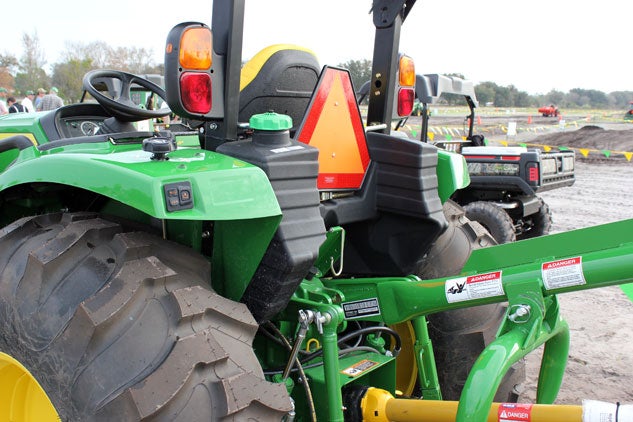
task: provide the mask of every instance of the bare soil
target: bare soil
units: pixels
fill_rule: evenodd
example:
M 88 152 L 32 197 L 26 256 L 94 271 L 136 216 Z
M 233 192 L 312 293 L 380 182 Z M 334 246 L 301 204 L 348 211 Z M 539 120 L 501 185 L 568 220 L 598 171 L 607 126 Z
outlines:
M 482 116 L 477 123 L 474 132 L 484 134 L 492 145 L 515 145 L 524 143 L 531 147 L 567 147 L 576 153 L 576 181 L 573 186 L 543 193 L 542 197 L 549 206 L 553 215 L 552 233 L 561 232 L 633 218 L 633 159 L 626 153 L 633 153 L 633 124 L 611 117 L 595 119 L 580 115 L 565 117 L 567 121 L 565 125 L 556 118 L 513 114 Z M 633 403 L 633 304 L 618 286 L 559 295 L 561 314 L 569 323 L 571 335 L 570 353 L 566 371 L 556 404 L 580 404 L 584 398 L 612 402 Z M 529 403 L 536 403 L 536 391 L 542 348 L 526 357 L 528 377 L 519 401 Z M 463 135 L 466 129 L 464 117 L 439 115 L 431 118 L 430 125 L 440 137 L 444 127 L 454 128 Z M 403 130 L 420 131 L 420 118 L 411 118 Z M 505 129 L 510 121 L 517 122 L 517 135 L 509 137 Z
M 583 126 L 577 130 L 551 133 L 537 137 L 533 140 L 545 145 L 556 146 L 564 146 L 574 149 L 579 152 L 583 149 L 586 155 L 579 154 L 578 159 L 585 161 L 602 162 L 609 164 L 620 161 L 630 161 L 624 153 L 633 152 L 633 130 L 630 124 L 626 125 L 606 124 L 607 128 L 596 125 L 587 125 Z
M 567 369 L 557 401 L 561 404 L 580 404 L 583 399 L 594 399 L 612 402 L 633 403 L 633 304 L 618 286 L 559 295 L 561 313 L 570 325 L 571 335 L 571 346 Z M 607 157 L 599 154 L 589 154 L 586 158 L 576 153 L 576 183 L 570 187 L 543 193 L 542 197 L 552 210 L 554 223 L 552 232 L 560 232 L 633 218 L 633 161 L 627 161 L 624 155 Z M 633 151 L 633 132 L 628 125 L 615 125 L 610 129 L 592 125 L 583 127 L 575 131 L 560 132 L 538 137 L 532 141 L 549 145 L 563 145 L 576 148 L 588 148 L 598 150 Z M 535 402 L 541 350 L 527 356 L 528 381 L 520 402 Z

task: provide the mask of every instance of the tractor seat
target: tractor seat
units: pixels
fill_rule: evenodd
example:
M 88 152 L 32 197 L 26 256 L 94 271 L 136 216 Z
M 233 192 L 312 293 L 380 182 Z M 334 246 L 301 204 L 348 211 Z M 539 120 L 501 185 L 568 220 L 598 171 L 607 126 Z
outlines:
M 263 49 L 244 65 L 241 72 L 239 115 L 239 121 L 247 123 L 252 115 L 272 111 L 281 114 L 289 115 L 293 121 L 292 134 L 302 119 L 320 74 L 320 68 L 314 53 L 307 49 L 293 45 L 283 44 L 277 44 Z

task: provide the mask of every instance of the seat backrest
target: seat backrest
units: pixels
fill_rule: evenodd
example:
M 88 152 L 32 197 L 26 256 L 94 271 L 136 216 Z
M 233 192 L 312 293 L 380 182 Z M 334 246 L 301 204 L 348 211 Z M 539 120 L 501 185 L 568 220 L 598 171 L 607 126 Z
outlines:
M 278 44 L 263 49 L 244 65 L 241 73 L 240 92 L 239 121 L 246 122 L 252 115 L 270 111 L 291 116 L 293 120 L 294 129 L 302 119 L 319 76 L 320 68 L 314 53 L 304 48 L 293 45 L 283 44 Z

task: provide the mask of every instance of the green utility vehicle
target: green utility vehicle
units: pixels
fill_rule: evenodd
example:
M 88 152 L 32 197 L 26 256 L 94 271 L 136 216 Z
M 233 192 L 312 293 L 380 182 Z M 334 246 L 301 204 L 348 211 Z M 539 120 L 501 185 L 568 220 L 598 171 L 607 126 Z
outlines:
M 23 421 L 342 421 L 483 420 L 516 412 L 517 390 L 524 377 L 523 356 L 545 343 L 536 404 L 519 408 L 533 420 L 579 420 L 592 406 L 554 406 L 569 350 L 569 328 L 559 313 L 556 294 L 633 281 L 633 220 L 498 246 L 482 226 L 468 220 L 450 196 L 470 181 L 463 157 L 425 143 L 390 135 L 392 117 L 410 115 L 415 95 L 415 71 L 412 60 L 398 54 L 400 28 L 412 11 L 415 0 L 373 1 L 372 16 L 376 30 L 370 100 L 366 125 L 361 121 L 348 71 L 320 65 L 302 47 L 276 46 L 262 51 L 241 69 L 244 0 L 214 1 L 211 26 L 194 22 L 180 23 L 168 34 L 165 51 L 165 90 L 138 76 L 107 70 L 89 72 L 82 83 L 99 104 L 80 103 L 49 112 L 0 117 L 0 420 Z M 176 115 L 204 123 L 194 143 L 168 131 L 139 131 L 134 122 L 161 117 L 170 111 L 140 109 L 130 98 L 130 88 L 136 83 L 164 98 Z M 110 78 L 117 89 L 114 96 L 101 93 L 96 85 Z M 630 420 L 633 408 L 612 405 L 621 420 Z

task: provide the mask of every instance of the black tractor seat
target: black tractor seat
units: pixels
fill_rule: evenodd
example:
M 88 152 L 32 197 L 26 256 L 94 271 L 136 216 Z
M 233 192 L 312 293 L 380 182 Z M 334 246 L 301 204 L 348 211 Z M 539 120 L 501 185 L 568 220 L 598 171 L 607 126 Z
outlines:
M 303 117 L 321 70 L 314 54 L 309 50 L 298 46 L 285 44 L 279 44 L 267 47 L 258 53 L 243 66 L 241 74 L 239 115 L 239 122 L 248 122 L 252 115 L 273 111 L 280 114 L 289 115 L 293 121 L 292 134 Z

